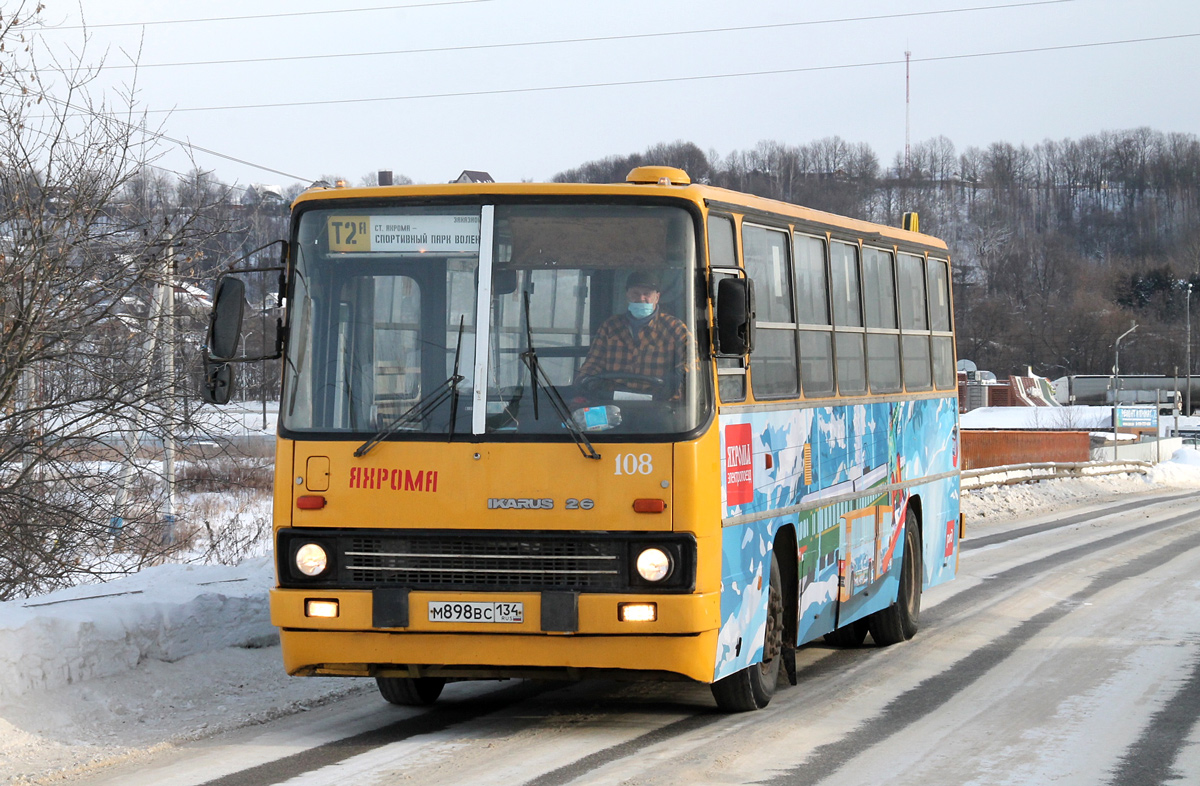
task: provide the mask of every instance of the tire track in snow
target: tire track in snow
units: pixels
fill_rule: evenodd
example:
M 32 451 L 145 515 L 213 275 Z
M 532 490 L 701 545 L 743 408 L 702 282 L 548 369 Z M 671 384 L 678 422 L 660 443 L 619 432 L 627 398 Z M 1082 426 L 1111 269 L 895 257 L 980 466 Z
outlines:
M 1190 550 L 1200 548 L 1200 533 L 1194 533 L 1098 574 L 1084 588 L 1028 619 L 944 670 L 892 699 L 879 714 L 867 720 L 836 742 L 818 747 L 800 764 L 786 772 L 760 782 L 772 786 L 814 786 L 839 769 L 842 764 L 886 740 L 907 726 L 930 715 L 1012 655 L 1017 648 L 1030 641 L 1051 625 L 1067 616 L 1084 602 L 1117 583 L 1159 570 L 1164 562 Z M 977 596 L 977 591 L 996 584 L 1013 584 L 1044 571 L 1050 562 L 1059 567 L 1064 554 L 1077 558 L 1139 535 L 1146 535 L 1179 524 L 1198 520 L 1197 514 L 1190 513 L 1060 552 L 1030 564 L 1040 566 L 1035 572 L 1022 565 L 998 575 L 999 580 L 982 584 L 948 600 L 958 600 L 963 595 Z M 1118 779 L 1112 783 L 1132 783 Z M 1181 736 L 1175 748 L 1184 743 Z M 1140 755 L 1130 754 L 1143 761 Z

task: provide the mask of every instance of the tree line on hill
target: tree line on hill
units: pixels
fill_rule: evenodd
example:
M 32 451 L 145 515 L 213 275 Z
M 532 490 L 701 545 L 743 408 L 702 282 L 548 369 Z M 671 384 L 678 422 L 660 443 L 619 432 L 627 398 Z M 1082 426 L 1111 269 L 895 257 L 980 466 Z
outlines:
M 1027 146 L 999 142 L 958 152 L 950 139 L 939 137 L 913 144 L 907 163 L 899 156 L 885 169 L 869 146 L 831 137 L 796 146 L 769 140 L 724 156 L 683 141 L 649 147 L 645 152 L 604 158 L 557 174 L 558 182 L 620 182 L 635 165 L 660 164 L 683 168 L 697 181 L 871 221 L 898 226 L 904 211 L 919 212 L 922 230 L 947 241 L 954 261 L 958 355 L 1002 376 L 1031 368 L 1044 376 L 1112 373 L 1114 340 L 1135 322 L 1140 328 L 1123 342 L 1122 373 L 1184 374 L 1190 291 L 1200 297 L 1200 143 L 1194 135 L 1137 128 Z

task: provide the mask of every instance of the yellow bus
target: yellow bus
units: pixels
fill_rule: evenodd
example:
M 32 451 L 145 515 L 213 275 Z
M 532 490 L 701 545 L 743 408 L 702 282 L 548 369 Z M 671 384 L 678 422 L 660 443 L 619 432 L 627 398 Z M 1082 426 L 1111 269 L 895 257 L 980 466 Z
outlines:
M 639 166 L 620 184 L 467 184 L 309 189 L 296 200 L 280 278 L 287 306 L 278 341 L 285 371 L 278 431 L 274 517 L 278 580 L 269 600 L 289 674 L 375 677 L 384 698 L 396 704 L 431 704 L 448 681 L 513 677 L 679 679 L 709 683 L 719 708 L 737 712 L 766 706 L 782 673 L 795 682 L 794 648 L 823 637 L 834 645 L 899 643 L 916 633 L 922 590 L 955 576 L 959 535 L 957 406 L 949 254 L 937 238 L 690 182 L 682 169 Z M 206 397 L 219 404 L 229 398 L 237 347 L 245 284 L 234 275 L 219 282 L 206 353 Z

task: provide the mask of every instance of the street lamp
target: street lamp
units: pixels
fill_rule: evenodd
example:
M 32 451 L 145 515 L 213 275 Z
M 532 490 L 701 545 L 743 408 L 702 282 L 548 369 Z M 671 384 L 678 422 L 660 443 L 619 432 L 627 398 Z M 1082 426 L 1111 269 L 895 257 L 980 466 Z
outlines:
M 1186 378 L 1185 409 L 1185 415 L 1191 416 L 1191 370 L 1192 368 L 1190 360 L 1191 349 L 1190 330 L 1190 297 L 1192 292 L 1193 284 L 1188 281 L 1187 288 L 1187 298 L 1185 306 L 1186 326 L 1185 373 Z
M 1114 452 L 1113 461 L 1117 460 L 1118 435 L 1117 431 L 1118 423 L 1118 394 L 1119 372 L 1119 347 L 1120 341 L 1135 330 L 1138 326 L 1135 322 L 1131 328 L 1117 338 L 1114 345 L 1114 355 L 1113 378 L 1112 391 L 1113 389 L 1113 406 L 1112 421 Z

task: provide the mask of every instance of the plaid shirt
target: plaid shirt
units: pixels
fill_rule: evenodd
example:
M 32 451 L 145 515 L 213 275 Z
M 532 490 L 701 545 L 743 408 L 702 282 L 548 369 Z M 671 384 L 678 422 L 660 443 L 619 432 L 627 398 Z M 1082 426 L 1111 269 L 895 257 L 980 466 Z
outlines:
M 691 372 L 692 341 L 689 331 L 681 320 L 657 310 L 635 339 L 629 320 L 624 314 L 612 316 L 601 325 L 592 340 L 587 357 L 579 369 L 579 376 L 585 376 L 606 373 L 625 373 L 656 377 L 665 380 L 675 400 L 681 396 L 687 374 Z

